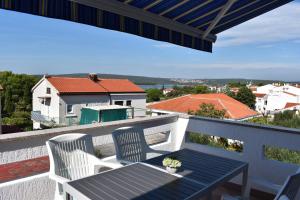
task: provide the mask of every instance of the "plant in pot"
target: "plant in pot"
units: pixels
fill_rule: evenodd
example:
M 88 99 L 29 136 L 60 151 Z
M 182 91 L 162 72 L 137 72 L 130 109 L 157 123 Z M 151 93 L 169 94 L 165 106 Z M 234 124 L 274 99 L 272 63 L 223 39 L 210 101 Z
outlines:
M 176 173 L 177 170 L 180 166 L 181 168 L 181 161 L 177 160 L 176 158 L 166 157 L 163 161 L 163 166 L 167 168 L 166 169 L 169 173 L 174 174 L 172 173 Z

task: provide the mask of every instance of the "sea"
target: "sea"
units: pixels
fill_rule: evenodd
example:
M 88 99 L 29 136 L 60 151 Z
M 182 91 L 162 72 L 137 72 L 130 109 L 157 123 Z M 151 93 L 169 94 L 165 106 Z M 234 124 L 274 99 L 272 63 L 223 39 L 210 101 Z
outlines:
M 142 89 L 146 90 L 147 89 L 151 89 L 156 88 L 154 89 L 159 89 L 166 88 L 164 89 L 168 88 L 172 88 L 177 85 L 173 84 L 165 84 L 167 85 L 158 84 L 156 85 L 139 85 Z

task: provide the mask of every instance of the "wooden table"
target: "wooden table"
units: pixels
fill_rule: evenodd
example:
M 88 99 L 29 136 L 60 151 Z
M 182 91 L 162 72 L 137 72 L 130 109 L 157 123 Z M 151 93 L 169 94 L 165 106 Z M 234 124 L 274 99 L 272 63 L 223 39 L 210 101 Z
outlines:
M 106 172 L 81 179 L 68 182 L 63 186 L 68 198 L 72 196 L 77 199 L 84 200 L 113 200 L 132 199 L 136 200 L 141 199 L 196 199 L 209 195 L 215 188 L 231 179 L 241 173 L 243 173 L 243 186 L 242 192 L 244 199 L 248 199 L 246 193 L 248 164 L 243 162 L 210 155 L 186 149 L 184 149 L 172 153 L 169 155 L 160 156 L 140 163 L 131 164 L 121 168 L 112 170 Z M 162 160 L 167 156 L 173 156 L 182 161 L 182 166 L 176 174 L 168 174 L 162 165 Z

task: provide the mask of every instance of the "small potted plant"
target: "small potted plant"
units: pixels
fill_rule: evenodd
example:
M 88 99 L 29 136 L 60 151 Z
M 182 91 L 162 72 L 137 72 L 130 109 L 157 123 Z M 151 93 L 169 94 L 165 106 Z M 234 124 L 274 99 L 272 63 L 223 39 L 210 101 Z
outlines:
M 176 173 L 177 170 L 180 166 L 181 168 L 181 161 L 177 160 L 176 158 L 166 157 L 163 161 L 163 166 L 167 168 L 166 169 L 169 173 L 174 174 L 172 173 Z

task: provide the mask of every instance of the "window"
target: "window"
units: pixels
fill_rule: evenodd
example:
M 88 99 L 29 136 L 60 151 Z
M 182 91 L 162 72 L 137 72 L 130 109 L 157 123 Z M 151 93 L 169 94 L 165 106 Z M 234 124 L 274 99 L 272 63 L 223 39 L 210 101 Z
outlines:
M 131 106 L 131 102 L 132 104 L 131 100 L 127 100 L 126 102 L 126 106 Z
M 117 105 L 123 106 L 123 101 L 115 101 L 114 104 Z
M 51 94 L 51 88 L 46 88 L 46 94 Z
M 66 107 L 67 111 L 66 109 L 67 113 L 68 114 L 72 114 L 73 112 L 73 105 L 71 104 L 67 104 L 67 109 Z

